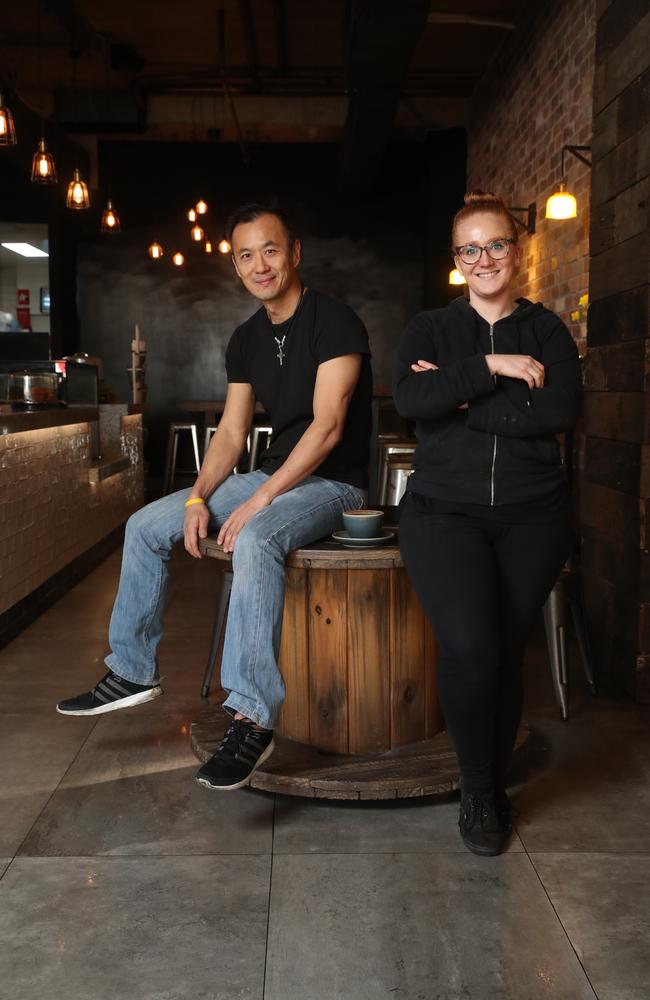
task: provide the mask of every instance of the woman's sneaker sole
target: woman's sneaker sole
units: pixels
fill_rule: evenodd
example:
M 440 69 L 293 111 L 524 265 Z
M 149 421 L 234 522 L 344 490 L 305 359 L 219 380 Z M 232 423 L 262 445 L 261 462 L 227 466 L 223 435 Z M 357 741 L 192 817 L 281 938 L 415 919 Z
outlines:
M 272 740 L 260 756 L 252 769 L 246 777 L 237 783 L 229 785 L 216 785 L 206 779 L 198 776 L 194 779 L 201 785 L 211 790 L 218 791 L 233 791 L 249 785 L 255 772 L 265 760 L 269 758 L 275 749 L 274 741 Z
M 120 698 L 114 701 L 88 709 L 62 709 L 58 704 L 56 709 L 59 714 L 70 716 L 89 716 L 103 714 L 139 705 L 150 701 L 163 694 L 162 688 L 157 686 L 150 689 Z

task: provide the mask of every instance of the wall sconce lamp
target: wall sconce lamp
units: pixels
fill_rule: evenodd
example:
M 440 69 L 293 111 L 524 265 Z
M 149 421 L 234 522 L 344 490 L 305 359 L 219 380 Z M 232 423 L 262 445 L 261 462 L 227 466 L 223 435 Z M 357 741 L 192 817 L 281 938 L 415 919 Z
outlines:
M 574 145 L 568 144 L 563 146 L 561 154 L 561 180 L 559 190 L 553 193 L 547 200 L 545 216 L 547 219 L 562 220 L 577 217 L 577 206 L 575 197 L 566 190 L 565 157 L 567 151 L 591 168 L 591 160 L 584 156 L 583 152 L 592 150 L 590 145 Z
M 526 207 L 512 206 L 507 206 L 507 211 L 511 213 L 514 220 L 517 225 L 521 226 L 522 230 L 526 231 L 528 235 L 534 235 L 536 228 L 536 204 L 533 202 Z M 516 217 L 515 213 L 525 213 L 526 217 L 526 221 L 524 222 Z
M 462 285 L 466 284 L 466 280 L 460 271 L 456 267 L 449 272 L 449 285 Z

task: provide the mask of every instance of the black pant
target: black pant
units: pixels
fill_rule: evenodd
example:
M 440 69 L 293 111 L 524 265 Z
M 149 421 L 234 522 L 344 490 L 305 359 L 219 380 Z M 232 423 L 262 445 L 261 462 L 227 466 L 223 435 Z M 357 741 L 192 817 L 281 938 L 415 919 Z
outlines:
M 503 789 L 520 719 L 523 700 L 523 656 L 530 631 L 570 551 L 572 532 L 567 518 L 553 523 L 515 524 L 456 514 L 436 514 L 408 493 L 403 502 L 400 523 L 400 544 L 405 567 L 439 642 L 438 687 L 441 706 L 460 764 L 464 791 L 480 791 L 493 786 Z

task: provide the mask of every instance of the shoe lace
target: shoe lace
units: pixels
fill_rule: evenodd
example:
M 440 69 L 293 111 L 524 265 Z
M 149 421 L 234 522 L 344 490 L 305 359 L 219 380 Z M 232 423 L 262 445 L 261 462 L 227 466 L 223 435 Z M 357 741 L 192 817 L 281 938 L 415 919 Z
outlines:
M 242 720 L 233 720 L 228 727 L 222 739 L 217 752 L 223 757 L 228 758 L 233 761 L 237 760 L 242 745 L 245 741 L 249 731 L 246 723 Z
M 468 794 L 463 800 L 462 812 L 461 819 L 467 830 L 472 828 L 478 823 L 483 829 L 487 826 L 494 826 L 496 822 L 496 817 L 494 808 L 492 804 L 487 802 L 484 797 L 479 794 Z

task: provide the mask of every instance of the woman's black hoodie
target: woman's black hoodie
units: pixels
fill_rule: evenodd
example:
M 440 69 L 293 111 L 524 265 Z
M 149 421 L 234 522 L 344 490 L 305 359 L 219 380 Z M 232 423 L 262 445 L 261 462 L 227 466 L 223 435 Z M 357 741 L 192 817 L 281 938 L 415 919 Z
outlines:
M 494 506 L 529 504 L 539 505 L 552 501 L 565 486 L 556 434 L 571 428 L 580 410 L 582 389 L 577 349 L 567 328 L 552 311 L 521 298 L 514 312 L 491 326 L 474 310 L 463 296 L 441 309 L 420 313 L 408 324 L 400 346 L 394 372 L 393 389 L 396 408 L 403 417 L 415 420 L 418 443 L 409 490 L 446 501 Z M 489 353 L 531 355 L 545 367 L 545 387 L 531 390 L 523 380 L 491 375 L 484 357 Z M 440 366 L 437 371 L 413 373 L 410 366 L 421 358 Z

